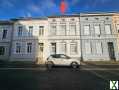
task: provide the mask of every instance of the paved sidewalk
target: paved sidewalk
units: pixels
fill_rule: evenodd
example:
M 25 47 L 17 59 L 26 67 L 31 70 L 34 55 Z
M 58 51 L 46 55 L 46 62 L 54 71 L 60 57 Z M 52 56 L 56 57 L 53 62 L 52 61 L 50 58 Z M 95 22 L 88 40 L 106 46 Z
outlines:
M 104 62 L 99 62 L 99 65 L 98 62 L 81 62 L 82 67 L 84 67 L 88 69 L 88 68 L 91 69 L 95 70 L 93 69 L 98 70 L 96 69 L 100 70 L 98 69 L 103 70 L 119 70 L 119 64 L 109 63 L 110 62 L 104 63 L 106 62 L 102 63 Z

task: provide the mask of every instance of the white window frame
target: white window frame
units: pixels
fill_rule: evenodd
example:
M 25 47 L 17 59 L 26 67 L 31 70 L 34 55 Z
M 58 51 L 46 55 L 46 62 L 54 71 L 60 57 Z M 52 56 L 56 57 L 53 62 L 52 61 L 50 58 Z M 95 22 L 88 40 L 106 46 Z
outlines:
M 55 24 L 51 24 L 50 27 L 50 33 L 49 31 L 50 35 L 56 36 L 54 35 L 56 35 L 57 27 Z
M 70 27 L 69 31 L 69 35 L 76 35 L 76 24 L 70 24 L 70 25 L 69 29 Z
M 21 37 L 23 33 L 23 26 L 19 26 L 18 28 L 18 32 L 17 33 L 18 37 Z
M 100 42 L 96 42 L 96 53 L 98 54 L 102 54 L 102 43 Z
M 85 42 L 85 53 L 87 54 L 91 54 L 91 43 L 89 42 Z
M 78 52 L 78 47 L 77 42 L 71 42 L 70 45 L 70 54 L 72 55 L 76 55 Z
M 90 25 L 84 25 L 84 35 L 90 35 Z
M 29 42 L 27 44 L 27 53 L 32 53 L 32 44 L 33 43 Z
M 59 34 L 57 35 L 65 36 L 66 34 L 66 24 L 61 24 L 60 27 Z
M 98 35 L 102 34 L 101 33 L 101 29 L 100 25 L 94 25 L 95 34 Z
M 106 24 L 105 27 L 105 33 L 107 34 L 111 34 L 112 33 L 111 30 L 111 24 Z
M 28 35 L 28 36 L 32 36 L 33 34 L 33 26 L 29 26 Z
M 51 54 L 56 54 L 56 43 L 51 43 Z
M 39 36 L 44 36 L 44 26 L 39 26 Z
M 66 47 L 67 48 L 66 42 L 62 42 L 60 43 L 61 47 L 60 45 L 61 49 L 60 47 L 61 51 L 61 54 L 66 54 L 66 49 L 67 51 Z
M 22 49 L 22 44 L 18 42 L 16 43 L 15 44 L 15 52 L 16 54 L 20 54 Z

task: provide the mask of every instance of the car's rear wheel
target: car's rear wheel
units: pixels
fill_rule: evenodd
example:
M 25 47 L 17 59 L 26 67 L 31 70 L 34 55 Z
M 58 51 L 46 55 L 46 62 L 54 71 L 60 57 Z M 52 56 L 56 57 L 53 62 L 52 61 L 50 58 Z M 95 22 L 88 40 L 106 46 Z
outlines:
M 75 62 L 72 62 L 71 64 L 72 68 L 77 68 L 78 66 L 79 65 Z
M 53 62 L 49 61 L 47 62 L 47 66 L 50 70 L 52 68 L 53 64 Z

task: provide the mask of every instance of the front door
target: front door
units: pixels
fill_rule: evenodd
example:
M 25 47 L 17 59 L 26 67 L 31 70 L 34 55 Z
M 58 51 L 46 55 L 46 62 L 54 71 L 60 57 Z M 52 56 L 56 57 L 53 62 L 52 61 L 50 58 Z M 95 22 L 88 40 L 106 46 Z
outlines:
M 39 43 L 39 62 L 42 62 L 43 60 L 43 55 L 44 47 L 44 43 Z
M 108 48 L 109 56 L 111 60 L 115 60 L 115 54 L 113 42 L 108 42 Z

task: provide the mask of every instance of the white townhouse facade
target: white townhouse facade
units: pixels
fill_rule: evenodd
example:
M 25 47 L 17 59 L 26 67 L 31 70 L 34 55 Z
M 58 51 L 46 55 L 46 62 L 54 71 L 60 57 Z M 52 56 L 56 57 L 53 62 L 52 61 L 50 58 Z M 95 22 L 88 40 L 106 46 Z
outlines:
M 117 37 L 118 33 L 114 28 L 112 20 L 112 16 L 116 13 L 87 13 L 89 14 L 85 13 L 81 13 L 80 16 L 81 37 L 81 41 L 82 47 L 81 46 L 82 52 L 82 56 L 84 61 L 87 60 L 103 60 L 101 61 L 108 60 L 118 60 L 119 58 L 119 52 L 116 50 L 118 50 Z
M 63 15 L 61 16 L 52 16 L 48 17 L 48 23 L 49 27 L 48 31 L 49 29 L 48 36 L 48 40 L 50 48 L 50 54 L 65 54 L 71 57 L 72 57 L 80 59 L 81 55 L 80 48 L 80 26 L 79 26 L 80 24 L 79 15 Z
M 12 61 L 34 61 L 38 60 L 37 61 L 42 58 L 45 57 L 46 52 L 47 52 L 45 48 L 43 47 L 47 47 L 43 44 L 46 42 L 47 38 L 48 27 L 48 23 L 47 18 L 25 18 L 21 19 L 18 19 L 14 20 L 14 24 L 13 28 L 14 28 L 13 32 L 12 47 L 10 59 Z
M 11 49 L 11 42 L 12 34 L 13 26 L 13 22 L 9 21 L 0 21 L 0 60 L 8 60 L 11 52 L 10 53 Z
M 4 60 L 15 61 L 32 61 L 37 63 L 38 64 L 44 64 L 48 57 L 52 54 L 65 54 L 78 60 L 89 61 L 105 61 L 114 60 L 118 61 L 119 59 L 119 52 L 118 47 L 119 49 L 118 40 L 119 42 L 118 35 L 118 31 L 114 25 L 114 15 L 117 13 L 82 13 L 78 14 L 68 15 L 50 16 L 45 18 L 32 18 L 30 17 L 26 18 L 22 18 L 12 19 L 6 22 L 7 21 L 0 21 L 0 60 Z

